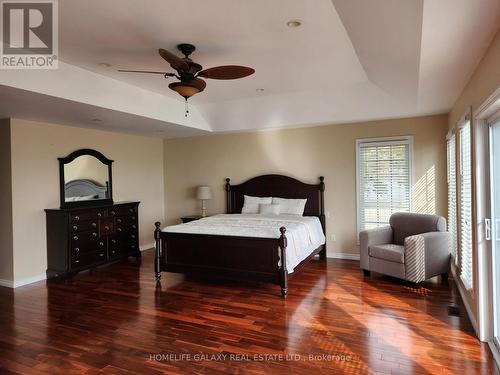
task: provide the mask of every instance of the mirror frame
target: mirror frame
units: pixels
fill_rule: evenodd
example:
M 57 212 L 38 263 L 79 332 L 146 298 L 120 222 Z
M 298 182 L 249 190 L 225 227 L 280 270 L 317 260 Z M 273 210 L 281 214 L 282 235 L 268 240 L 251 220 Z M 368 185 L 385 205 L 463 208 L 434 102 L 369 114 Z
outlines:
M 70 153 L 67 157 L 58 158 L 59 162 L 60 186 L 60 204 L 61 208 L 85 207 L 107 205 L 113 204 L 112 174 L 112 166 L 113 160 L 106 158 L 101 152 L 91 149 L 80 149 Z M 80 156 L 89 155 L 96 158 L 104 164 L 108 166 L 108 174 L 109 178 L 108 185 L 108 194 L 109 198 L 103 199 L 82 201 L 66 202 L 65 199 L 65 183 L 64 166 L 79 157 Z

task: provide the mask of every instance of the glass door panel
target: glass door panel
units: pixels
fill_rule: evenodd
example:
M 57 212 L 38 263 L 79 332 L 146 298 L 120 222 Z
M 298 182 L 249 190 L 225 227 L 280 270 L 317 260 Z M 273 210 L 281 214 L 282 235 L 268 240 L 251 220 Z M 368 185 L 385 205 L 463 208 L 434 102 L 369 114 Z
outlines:
M 492 223 L 492 235 L 491 235 L 493 254 L 493 282 L 494 304 L 494 327 L 495 343 L 500 349 L 500 119 L 490 123 L 490 163 L 491 189 L 492 215 L 491 219 Z

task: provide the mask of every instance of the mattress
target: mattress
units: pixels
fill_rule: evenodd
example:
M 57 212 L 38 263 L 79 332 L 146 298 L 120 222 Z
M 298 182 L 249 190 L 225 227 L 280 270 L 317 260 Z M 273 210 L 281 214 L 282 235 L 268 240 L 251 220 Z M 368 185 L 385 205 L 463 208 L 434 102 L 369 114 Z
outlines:
M 315 249 L 324 244 L 326 239 L 324 234 L 318 217 L 309 216 L 283 215 L 239 214 L 220 214 L 183 224 L 170 226 L 163 229 L 164 232 L 195 234 L 205 234 L 227 236 L 235 236 L 261 238 L 280 238 L 280 227 L 286 227 L 287 246 L 286 253 L 287 269 L 289 273 L 292 273 L 297 265 L 311 254 Z

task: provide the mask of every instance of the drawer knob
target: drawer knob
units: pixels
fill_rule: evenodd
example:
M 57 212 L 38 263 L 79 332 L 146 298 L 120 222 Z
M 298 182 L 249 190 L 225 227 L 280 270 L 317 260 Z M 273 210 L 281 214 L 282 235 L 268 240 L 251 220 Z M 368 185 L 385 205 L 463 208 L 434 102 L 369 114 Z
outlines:
M 74 231 L 78 230 L 78 226 L 74 225 L 73 228 L 73 230 L 76 230 Z
M 75 222 L 76 221 L 79 221 L 80 219 L 80 218 L 78 215 L 74 217 Z
M 76 263 L 74 264 L 77 264 L 81 262 L 78 260 L 73 261 Z
M 113 239 L 110 241 L 114 244 L 117 242 L 115 241 L 117 240 Z
M 80 248 L 76 247 L 78 248 L 74 248 L 74 250 L 77 254 L 78 253 L 80 252 Z
M 137 229 L 137 226 L 136 225 L 132 225 L 133 230 L 134 229 Z
M 100 217 L 103 215 L 101 213 L 97 213 L 97 216 Z
M 116 252 L 115 250 L 111 250 L 113 251 L 111 252 L 113 255 L 117 253 Z
M 93 226 L 91 227 L 95 227 L 93 228 L 97 227 L 97 223 L 93 222 L 91 225 Z
M 76 241 L 80 238 L 78 236 L 74 236 L 73 239 L 74 240 Z
M 117 223 L 121 223 L 123 221 L 121 219 L 117 219 Z
M 100 257 L 104 257 L 104 254 L 102 253 L 99 254 Z
M 97 233 L 95 232 L 93 232 L 92 235 L 93 237 L 97 237 Z
M 99 242 L 99 244 L 102 248 L 104 246 L 104 242 Z
M 122 228 L 117 228 L 118 233 L 119 232 L 122 232 Z
M 116 213 L 115 211 L 111 211 L 111 213 L 113 216 L 117 214 Z
M 109 226 L 105 226 L 105 230 L 108 231 L 110 230 L 110 227 Z
M 136 236 L 132 234 L 131 237 L 133 239 L 137 238 L 136 237 Z

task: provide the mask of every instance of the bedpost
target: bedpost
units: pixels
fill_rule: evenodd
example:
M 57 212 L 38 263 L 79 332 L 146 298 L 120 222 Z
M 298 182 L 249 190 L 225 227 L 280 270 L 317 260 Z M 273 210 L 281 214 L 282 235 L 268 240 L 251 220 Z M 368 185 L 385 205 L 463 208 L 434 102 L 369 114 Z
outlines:
M 226 183 L 225 187 L 226 193 L 226 212 L 227 214 L 231 214 L 232 213 L 231 200 L 231 191 L 230 178 L 226 178 Z
M 325 189 L 324 176 L 319 176 L 320 182 L 319 186 L 320 196 L 320 221 L 325 235 L 326 237 L 326 218 L 325 214 L 324 193 Z M 323 248 L 319 253 L 319 257 L 321 260 L 325 260 L 327 256 L 326 242 L 324 246 L 323 244 Z
M 286 230 L 285 226 L 280 228 L 281 235 L 279 240 L 280 254 L 281 262 L 280 275 L 280 279 L 281 293 L 284 299 L 287 297 L 288 289 L 288 273 L 286 263 L 286 256 L 287 238 L 285 234 Z
M 155 226 L 156 228 L 154 232 L 155 243 L 155 253 L 154 268 L 156 281 L 160 281 L 161 277 L 161 238 L 160 233 L 161 235 L 161 228 L 160 230 L 161 223 L 159 222 L 155 222 Z

